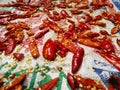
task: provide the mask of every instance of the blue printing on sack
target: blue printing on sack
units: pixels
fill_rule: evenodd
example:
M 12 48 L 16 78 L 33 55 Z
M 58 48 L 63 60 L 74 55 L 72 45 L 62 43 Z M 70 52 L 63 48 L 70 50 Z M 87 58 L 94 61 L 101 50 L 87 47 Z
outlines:
M 116 7 L 120 10 L 120 0 L 112 0 L 112 1 Z
M 93 67 L 93 68 L 95 71 L 99 76 L 107 88 L 108 86 L 108 80 L 111 75 L 116 75 L 114 76 L 120 77 L 120 72 L 114 71 L 110 71 L 98 68 Z

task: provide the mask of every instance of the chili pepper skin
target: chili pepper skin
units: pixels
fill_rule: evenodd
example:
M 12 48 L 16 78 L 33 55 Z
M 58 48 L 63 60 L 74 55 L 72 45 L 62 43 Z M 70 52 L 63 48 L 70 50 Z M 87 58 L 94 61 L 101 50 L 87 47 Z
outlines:
M 67 18 L 67 17 L 70 18 L 70 17 L 66 11 L 65 10 L 61 10 L 60 14 L 61 14 L 62 17 Z
M 72 60 L 72 73 L 75 74 L 79 69 L 82 63 L 84 54 L 84 49 L 82 48 L 78 48 L 76 52 L 74 54 Z
M 56 47 L 54 41 L 52 39 L 48 39 L 45 43 L 43 47 L 43 54 L 44 58 L 51 60 L 54 60 L 56 55 Z
M 67 75 L 67 80 L 69 84 L 72 89 L 73 90 L 76 88 L 75 85 L 76 87 L 74 78 L 69 72 Z
M 86 23 L 80 22 L 79 21 L 78 27 L 79 29 L 84 31 L 85 30 L 90 30 L 90 27 L 85 24 Z
M 9 38 L 7 42 L 7 45 L 5 49 L 5 55 L 7 55 L 11 53 L 14 49 L 16 46 L 16 40 L 13 38 Z
M 36 58 L 39 57 L 40 53 L 39 55 L 39 51 L 36 43 L 35 40 L 32 40 L 29 44 L 29 48 L 32 56 Z
M 35 39 L 41 38 L 43 36 L 50 30 L 46 29 L 42 31 L 37 33 L 35 36 Z
M 24 54 L 20 53 L 13 53 L 14 58 L 15 58 L 19 61 L 23 59 L 24 58 Z
M 50 90 L 57 84 L 58 80 L 58 78 L 55 78 L 45 84 L 36 89 L 37 90 Z

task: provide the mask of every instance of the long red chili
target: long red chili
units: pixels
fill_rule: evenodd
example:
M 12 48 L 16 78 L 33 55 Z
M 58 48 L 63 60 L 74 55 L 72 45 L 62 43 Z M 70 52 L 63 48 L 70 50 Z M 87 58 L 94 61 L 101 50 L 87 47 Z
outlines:
M 72 60 L 72 73 L 76 73 L 79 69 L 82 63 L 84 54 L 84 49 L 82 48 L 78 48 L 76 52 L 74 54 Z

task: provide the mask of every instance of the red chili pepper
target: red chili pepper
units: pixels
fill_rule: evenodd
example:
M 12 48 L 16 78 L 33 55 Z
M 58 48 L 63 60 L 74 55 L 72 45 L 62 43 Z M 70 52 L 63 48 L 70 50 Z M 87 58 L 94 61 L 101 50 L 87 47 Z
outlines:
M 92 19 L 92 15 L 91 17 L 90 15 L 86 13 L 85 16 L 86 14 L 85 18 L 85 22 L 87 22 L 92 21 L 93 17 Z
M 106 26 L 106 23 L 102 22 L 94 21 L 90 21 L 89 24 L 92 25 L 96 25 L 104 27 Z
M 114 66 L 114 67 L 120 71 L 120 61 L 119 63 L 120 58 L 114 54 L 111 53 L 107 54 L 102 53 L 98 51 L 95 52 L 101 53 L 99 54 Z
M 90 30 L 90 27 L 84 23 L 83 22 L 79 22 L 78 27 L 79 29 L 84 31 L 85 30 Z
M 48 39 L 45 43 L 43 49 L 43 54 L 44 58 L 51 60 L 54 60 L 56 55 L 56 47 L 54 41 L 52 39 Z
M 69 11 L 73 14 L 80 14 L 84 12 L 82 11 L 77 9 L 73 9 Z
M 35 39 L 41 38 L 43 36 L 50 30 L 48 29 L 44 29 L 46 30 L 41 30 L 43 31 L 39 32 L 35 35 Z
M 100 48 L 101 47 L 100 44 L 102 44 L 98 41 L 93 41 L 92 39 L 88 39 L 80 38 L 78 40 L 79 43 L 84 45 L 89 46 L 95 48 Z
M 114 26 L 111 30 L 111 34 L 115 34 L 119 31 L 120 27 L 120 25 L 118 24 Z
M 114 52 L 115 51 L 113 46 L 112 41 L 104 39 L 103 40 L 101 43 L 101 49 L 105 52 Z
M 31 40 L 29 44 L 29 48 L 32 56 L 36 58 L 39 57 L 40 53 L 39 55 L 39 51 L 36 43 L 35 40 Z
M 109 35 L 109 33 L 105 30 L 100 30 L 100 33 L 103 35 Z
M 24 54 L 22 53 L 13 53 L 14 57 L 15 58 L 19 61 L 23 59 L 24 58 Z
M 89 9 L 89 6 L 87 5 L 83 6 L 78 7 L 78 9 Z
M 56 32 L 60 32 L 61 30 L 61 28 L 57 25 L 58 24 L 54 22 L 49 20 L 50 19 L 45 19 L 44 22 L 45 25 L 46 23 L 47 27 L 49 27 L 55 31 Z
M 101 89 L 102 90 L 106 90 L 104 86 L 101 84 L 102 83 L 98 81 L 97 83 L 95 80 L 88 78 L 84 78 L 79 75 L 77 75 L 76 74 L 75 79 L 79 86 L 80 87 L 86 90 L 91 90 L 94 86 L 96 89 L 97 90 Z M 87 87 L 88 86 L 90 87 Z
M 64 46 L 66 48 L 70 51 L 74 53 L 77 51 L 78 45 L 70 40 L 71 39 L 62 39 L 64 40 L 60 41 Z
M 75 24 L 71 24 L 70 26 L 69 24 L 68 31 L 74 31 L 75 29 Z
M 120 39 L 117 39 L 117 43 L 120 47 Z
M 16 31 L 16 38 L 15 38 L 17 42 L 17 43 L 21 43 L 23 41 L 24 37 L 24 32 L 22 31 Z
M 76 73 L 79 69 L 82 63 L 84 55 L 84 49 L 82 48 L 78 48 L 76 52 L 74 54 L 72 60 L 72 73 Z
M 9 54 L 15 49 L 16 45 L 16 40 L 13 38 L 9 38 L 6 45 L 5 51 L 5 55 L 8 55 Z
M 96 17 L 95 15 L 94 21 L 101 20 L 102 18 L 102 16 L 101 15 L 97 15 Z
M 65 46 L 61 44 L 63 43 L 61 43 L 57 40 L 54 41 L 56 45 L 58 50 L 59 50 L 59 53 L 58 53 L 61 57 L 65 57 L 68 51 L 68 49 L 64 47 Z
M 50 90 L 57 84 L 58 80 L 58 78 L 55 78 L 45 84 L 36 89 L 37 90 Z
M 76 88 L 75 81 L 74 77 L 69 73 L 67 75 L 67 80 L 69 84 L 72 89 L 73 90 Z
M 68 18 L 66 17 L 70 18 L 72 16 L 69 16 L 67 12 L 65 10 L 61 10 L 60 12 L 60 16 L 65 17 L 63 18 Z

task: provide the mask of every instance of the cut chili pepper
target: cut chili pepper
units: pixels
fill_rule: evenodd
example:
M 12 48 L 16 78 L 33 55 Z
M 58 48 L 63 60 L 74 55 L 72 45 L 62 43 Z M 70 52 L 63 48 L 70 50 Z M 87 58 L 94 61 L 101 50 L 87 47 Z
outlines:
M 32 56 L 36 58 L 39 57 L 40 53 L 39 55 L 39 51 L 36 43 L 35 40 L 32 40 L 29 44 L 29 48 Z
M 50 90 L 57 84 L 58 80 L 58 78 L 55 78 L 45 84 L 36 89 L 37 90 Z

